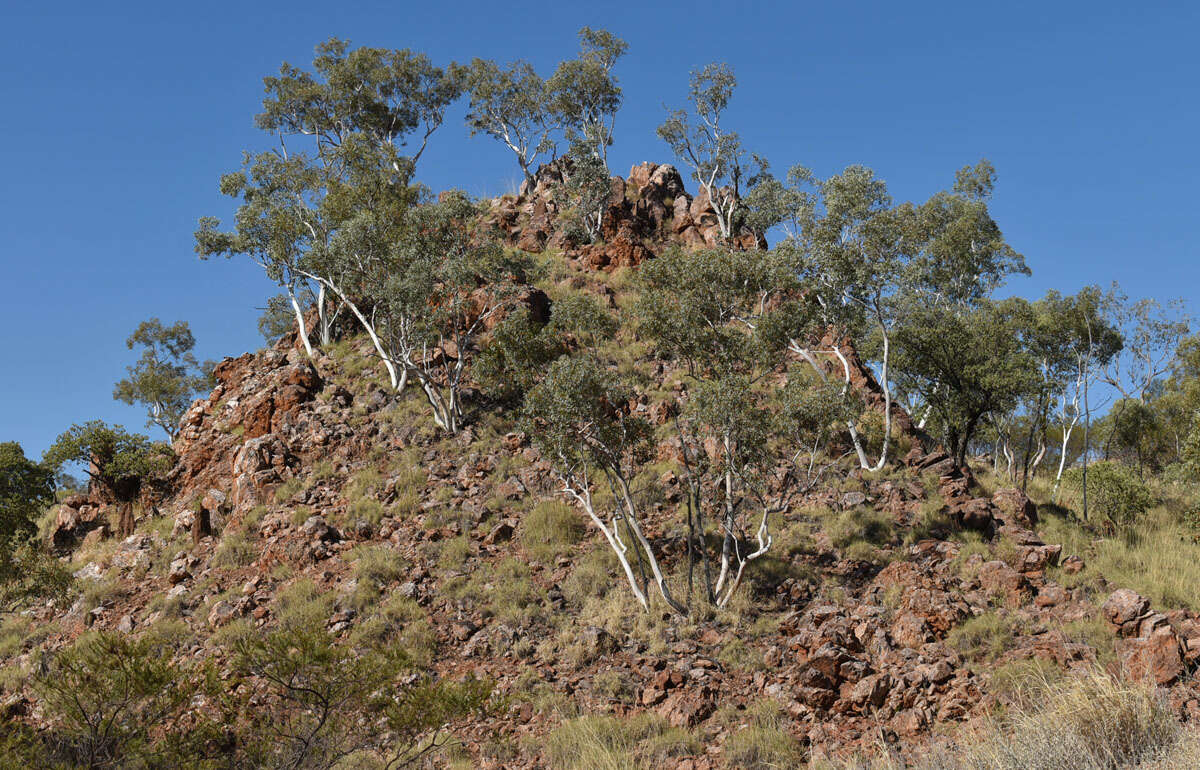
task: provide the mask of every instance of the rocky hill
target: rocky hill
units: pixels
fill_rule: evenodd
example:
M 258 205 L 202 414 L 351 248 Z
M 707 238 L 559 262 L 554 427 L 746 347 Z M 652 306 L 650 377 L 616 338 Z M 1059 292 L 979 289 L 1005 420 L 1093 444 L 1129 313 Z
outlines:
M 793 758 L 877 754 L 917 760 L 935 748 L 952 751 L 963 730 L 1016 701 L 1023 676 L 1106 668 L 1163 689 L 1181 719 L 1200 718 L 1200 691 L 1189 676 L 1200 654 L 1200 616 L 1187 609 L 1165 609 L 1095 573 L 1085 548 L 1073 552 L 1042 532 L 1062 530 L 1064 511 L 1011 488 L 988 489 L 901 418 L 897 422 L 907 453 L 879 474 L 866 473 L 844 462 L 782 516 L 772 550 L 755 568 L 745 592 L 728 606 L 683 617 L 656 606 L 642 613 L 614 579 L 616 564 L 582 514 L 565 503 L 549 464 L 518 429 L 512 410 L 476 398 L 471 425 L 450 439 L 433 430 L 414 392 L 395 395 L 373 376 L 372 347 L 362 338 L 342 339 L 309 361 L 294 334 L 271 349 L 226 359 L 216 368 L 217 387 L 188 411 L 174 446 L 178 459 L 165 494 L 142 500 L 134 535 L 113 535 L 114 510 L 100 495 L 72 496 L 55 509 L 46 540 L 73 568 L 79 589 L 68 604 L 42 605 L 6 625 L 7 712 L 35 726 L 42 717 L 37 695 L 19 682 L 42 658 L 92 629 L 138 634 L 170 623 L 179 637 L 178 662 L 206 660 L 226 668 L 237 639 L 273 628 L 303 594 L 320 615 L 313 620 L 341 640 L 403 640 L 440 679 L 485 678 L 502 700 L 485 715 L 453 726 L 463 743 L 427 761 L 459 767 L 590 767 L 571 753 L 571 729 L 581 715 L 608 715 L 617 724 L 640 724 L 628 744 L 662 768 L 768 767 L 769 747 Z M 519 248 L 555 254 L 557 281 L 620 302 L 621 276 L 668 245 L 714 242 L 704 200 L 689 197 L 673 167 L 645 164 L 615 179 L 602 243 L 576 246 L 557 235 L 546 179 L 493 207 L 497 221 Z M 661 439 L 656 464 L 636 482 L 652 513 L 647 524 L 663 561 L 681 581 L 681 473 L 670 439 Z M 658 427 L 668 423 L 680 372 L 631 346 L 627 363 L 643 376 L 633 409 Z M 867 368 L 855 362 L 855 385 L 874 403 L 878 390 Z M 753 248 L 759 241 L 745 232 L 740 245 Z

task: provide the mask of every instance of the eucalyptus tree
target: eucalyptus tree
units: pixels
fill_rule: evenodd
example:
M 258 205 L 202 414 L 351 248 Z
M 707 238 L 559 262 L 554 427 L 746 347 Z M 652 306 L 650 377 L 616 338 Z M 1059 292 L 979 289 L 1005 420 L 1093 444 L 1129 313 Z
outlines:
M 594 242 L 600 238 L 604 215 L 609 206 L 612 195 L 612 181 L 603 160 L 592 152 L 586 143 L 575 141 L 559 165 L 564 181 L 553 189 L 553 195 L 558 206 L 557 220 L 565 227 L 568 236 L 583 242 Z
M 687 399 L 676 425 L 683 454 L 687 489 L 689 577 L 698 558 L 703 568 L 705 593 L 716 606 L 726 606 L 740 585 L 747 565 L 771 549 L 770 519 L 787 508 L 794 478 L 795 446 L 784 450 L 771 434 L 777 410 L 769 404 L 776 387 L 765 380 L 779 361 L 778 351 L 760 337 L 760 324 L 783 315 L 795 321 L 794 281 L 776 252 L 707 249 L 694 252 L 671 251 L 643 265 L 638 277 L 641 292 L 635 308 L 639 333 L 656 341 L 662 352 L 678 361 L 688 373 Z M 705 514 L 711 512 L 722 537 L 718 573 L 713 578 L 704 544 Z M 775 329 L 779 323 L 766 322 L 766 328 Z
M 128 433 L 121 425 L 110 425 L 98 420 L 74 425 L 59 436 L 43 456 L 43 465 L 57 472 L 66 464 L 77 464 L 84 468 L 91 480 L 120 505 L 119 532 L 124 535 L 132 534 L 134 527 L 133 501 L 143 488 L 163 479 L 174 463 L 174 453 L 165 443 L 151 441 L 145 435 Z
M 523 424 L 537 447 L 551 464 L 562 485 L 562 493 L 579 505 L 603 535 L 619 562 L 635 598 L 643 608 L 649 610 L 649 584 L 653 580 L 663 600 L 676 612 L 685 613 L 687 608 L 672 596 L 665 575 L 642 528 L 640 513 L 630 486 L 638 465 L 646 459 L 651 431 L 649 425 L 626 411 L 632 391 L 591 355 L 562 356 L 551 365 L 543 380 L 526 395 Z M 595 495 L 601 484 L 606 485 L 614 503 L 611 511 L 601 510 Z
M 610 32 L 585 26 L 579 32 L 580 52 L 577 58 L 561 62 L 546 84 L 549 95 L 549 107 L 567 132 L 569 141 L 582 144 L 591 156 L 599 160 L 606 181 L 608 177 L 607 152 L 612 143 L 616 114 L 622 102 L 622 91 L 613 73 L 616 62 L 628 51 L 628 44 Z
M 0 548 L 7 552 L 16 545 L 17 540 L 30 537 L 37 531 L 36 521 L 43 509 L 53 502 L 55 489 L 54 474 L 53 470 L 26 457 L 19 442 L 0 442 Z
M 1102 315 L 1103 295 L 1097 287 L 1086 287 L 1074 295 L 1065 295 L 1053 290 L 1032 305 L 1035 326 L 1032 341 L 1032 351 L 1039 367 L 1039 390 L 1043 395 L 1047 421 L 1052 417 L 1058 426 L 1060 442 L 1054 487 L 1056 495 L 1068 460 L 1068 450 L 1075 430 L 1083 419 L 1086 429 L 1090 424 L 1091 403 L 1088 398 L 1089 388 L 1101 375 L 1102 370 L 1123 345 L 1120 334 Z M 1087 444 L 1085 440 L 1084 453 L 1086 459 Z
M 1145 404 L 1155 382 L 1172 370 L 1177 350 L 1190 331 L 1190 320 L 1182 298 L 1163 303 L 1151 298 L 1132 300 L 1114 283 L 1103 299 L 1104 320 L 1122 336 L 1123 344 L 1118 353 L 1110 358 L 1104 368 L 1102 379 L 1120 393 L 1122 397 Z
M 172 441 L 178 433 L 180 420 L 196 395 L 207 387 L 211 387 L 211 371 L 205 372 L 192 352 L 196 342 L 187 322 L 179 321 L 169 326 L 164 325 L 157 317 L 141 323 L 126 341 L 127 349 L 142 348 L 142 353 L 137 362 L 127 368 L 129 376 L 117 382 L 114 388 L 113 398 L 129 404 L 139 403 L 146 405 L 148 412 L 147 426 L 159 426 Z
M 708 198 L 714 211 L 722 238 L 728 239 L 733 235 L 738 218 L 742 210 L 741 194 L 742 186 L 758 175 L 754 163 L 762 167 L 761 158 L 748 155 L 738 134 L 723 127 L 722 122 L 737 83 L 733 70 L 728 64 L 714 62 L 691 74 L 688 100 L 691 104 L 691 112 L 680 110 L 669 111 L 667 119 L 657 128 L 657 135 L 669 145 L 677 158 L 690 168 L 702 194 Z
M 965 465 L 967 449 L 987 416 L 1010 414 L 1036 385 L 1036 362 L 1028 347 L 1028 304 L 1018 299 L 999 301 L 983 300 L 966 309 L 949 305 L 925 304 L 913 298 L 895 328 L 897 381 L 905 391 L 916 394 L 929 406 L 948 450 L 957 464 Z
M 1008 245 L 988 210 L 987 201 L 994 185 L 994 171 L 987 161 L 959 170 L 953 190 L 939 192 L 923 203 L 894 205 L 885 183 L 866 167 L 853 166 L 825 180 L 816 180 L 808 170 L 797 166 L 788 173 L 787 182 L 763 185 L 756 205 L 772 219 L 783 222 L 787 236 L 777 249 L 791 260 L 795 273 L 820 307 L 819 335 L 794 334 L 789 341 L 789 350 L 809 362 L 822 378 L 827 377 L 817 355 L 832 355 L 842 368 L 844 388 L 851 386 L 851 367 L 842 340 L 872 335 L 878 340 L 878 381 L 883 392 L 884 437 L 879 459 L 870 462 L 853 421 L 847 426 L 861 466 L 875 472 L 887 463 L 892 426 L 893 330 L 905 308 L 921 304 L 946 306 L 962 313 L 984 298 L 1011 273 L 1028 273 L 1022 257 Z
M 471 376 L 486 394 L 501 401 L 519 403 L 525 393 L 541 381 L 549 367 L 556 359 L 573 351 L 581 351 L 597 357 L 601 345 L 613 337 L 618 328 L 618 321 L 594 296 L 582 293 L 569 293 L 555 300 L 551 306 L 551 316 L 548 323 L 538 324 L 529 311 L 512 311 L 493 329 L 472 366 Z
M 196 252 L 203 258 L 246 254 L 287 294 L 306 352 L 313 354 L 302 303 L 306 291 L 314 294 L 321 341 L 328 344 L 339 304 L 329 292 L 331 281 L 316 255 L 327 249 L 336 231 L 354 212 L 327 205 L 329 191 L 346 185 L 348 169 L 364 145 L 373 149 L 376 157 L 385 159 L 394 175 L 408 184 L 433 132 L 444 122 L 446 108 L 461 94 L 460 70 L 434 67 L 426 55 L 410 51 L 363 47 L 351 50 L 345 41 L 332 39 L 318 46 L 311 73 L 284 62 L 278 75 L 264 78 L 263 112 L 256 117 L 257 125 L 275 137 L 279 147 L 254 155 L 246 154 L 241 170 L 221 177 L 220 192 L 239 200 L 234 230 L 222 232 L 218 218 L 202 217 L 196 235 Z M 408 141 L 420 137 L 413 150 Z
M 405 214 L 402 226 L 393 229 L 390 222 L 380 223 L 387 213 L 367 209 L 339 234 L 333 253 L 348 262 L 354 284 L 361 287 L 372 303 L 368 311 L 346 296 L 342 298 L 365 326 L 383 363 L 389 368 L 396 391 L 404 388 L 409 377 L 415 379 L 432 410 L 434 421 L 445 433 L 454 434 L 462 427 L 464 416 L 462 396 L 465 373 L 478 336 L 489 322 L 521 299 L 521 283 L 534 267 L 525 254 L 507 252 L 497 237 L 480 226 L 482 210 L 464 194 L 453 190 L 442 195 L 439 201 L 415 206 Z
M 518 60 L 503 68 L 494 61 L 477 58 L 459 70 L 469 99 L 466 121 L 472 136 L 482 133 L 497 139 L 513 152 L 526 182 L 532 187 L 537 158 L 547 155 L 554 159 L 557 146 L 556 135 L 561 129 L 561 119 L 552 106 L 553 95 L 547 83 L 527 61 Z

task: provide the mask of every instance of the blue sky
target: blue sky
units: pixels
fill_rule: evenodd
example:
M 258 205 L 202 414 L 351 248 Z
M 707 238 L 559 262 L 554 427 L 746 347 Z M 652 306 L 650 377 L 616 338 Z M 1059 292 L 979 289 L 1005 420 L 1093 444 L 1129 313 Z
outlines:
M 98 417 L 140 429 L 145 415 L 111 399 L 112 386 L 135 356 L 122 343 L 138 322 L 150 316 L 191 322 L 202 358 L 219 358 L 259 347 L 255 318 L 272 288 L 248 262 L 199 262 L 191 237 L 198 216 L 230 212 L 215 187 L 218 175 L 237 166 L 242 151 L 265 146 L 252 121 L 261 100 L 261 80 L 284 60 L 307 65 L 315 43 L 334 35 L 362 44 L 424 50 L 437 61 L 528 58 L 544 73 L 576 51 L 575 31 L 582 25 L 605 26 L 631 43 L 618 70 L 626 96 L 610 161 L 620 173 L 636 162 L 673 160 L 654 134 L 665 104 L 683 106 L 689 71 L 715 59 L 730 62 L 740 79 L 728 122 L 780 172 L 800 161 L 824 176 L 855 162 L 871 166 L 888 181 L 896 200 L 923 198 L 951 183 L 955 169 L 987 156 L 999 171 L 993 214 L 1034 271 L 1007 289 L 1027 296 L 1118 280 L 1132 296 L 1189 296 L 1200 277 L 1200 219 L 1196 214 L 1194 177 L 1200 164 L 1196 41 L 1200 7 L 1192 3 L 1022 3 L 708 2 L 571 3 L 243 2 L 234 3 L 6 3 L 0 15 L 0 203 L 5 225 L 0 244 L 0 336 L 5 360 L 0 385 L 0 440 L 17 440 L 35 457 L 70 423 Z M 505 149 L 485 137 L 469 138 L 458 109 L 423 156 L 420 176 L 433 190 L 459 186 L 477 195 L 512 189 L 520 175 Z

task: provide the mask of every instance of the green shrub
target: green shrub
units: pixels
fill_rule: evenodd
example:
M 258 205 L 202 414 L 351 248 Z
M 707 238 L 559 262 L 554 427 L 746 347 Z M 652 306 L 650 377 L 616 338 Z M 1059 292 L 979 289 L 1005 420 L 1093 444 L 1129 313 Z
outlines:
M 247 713 L 249 735 L 271 736 L 271 740 L 245 741 L 246 761 L 255 767 L 332 767 L 351 754 L 362 752 L 380 757 L 387 766 L 402 766 L 423 750 L 419 740 L 424 733 L 484 708 L 490 697 L 491 683 L 470 679 L 462 683 L 434 682 L 422 676 L 407 679 L 404 685 L 396 684 L 401 675 L 412 672 L 412 661 L 402 648 L 388 646 L 361 648 L 339 645 L 321 628 L 290 627 L 239 641 L 235 649 L 235 667 L 241 675 L 255 679 L 266 692 Z
M 285 481 L 277 487 L 274 492 L 274 497 L 277 503 L 282 504 L 288 502 L 291 498 L 304 489 L 304 484 L 299 478 L 292 478 Z
M 1156 503 L 1155 496 L 1143 481 L 1130 469 L 1116 462 L 1100 461 L 1087 466 L 1087 490 L 1089 509 L 1107 518 L 1117 530 L 1128 536 L 1135 535 L 1134 525 L 1138 518 Z M 1076 489 L 1082 491 L 1083 481 L 1083 468 L 1072 468 L 1066 475 L 1067 482 Z
M 247 566 L 254 562 L 258 554 L 256 546 L 240 530 L 224 534 L 212 558 L 212 564 L 217 567 L 230 569 Z
M 55 727 L 51 734 L 41 738 L 44 742 L 37 766 L 122 767 L 161 767 L 182 765 L 188 757 L 196 755 L 203 741 L 210 737 L 212 724 L 202 722 L 185 727 L 177 719 L 199 688 L 196 678 L 203 673 L 188 664 L 173 660 L 173 650 L 150 634 L 138 639 L 124 634 L 101 632 L 88 634 L 49 659 L 32 685 L 46 716 Z

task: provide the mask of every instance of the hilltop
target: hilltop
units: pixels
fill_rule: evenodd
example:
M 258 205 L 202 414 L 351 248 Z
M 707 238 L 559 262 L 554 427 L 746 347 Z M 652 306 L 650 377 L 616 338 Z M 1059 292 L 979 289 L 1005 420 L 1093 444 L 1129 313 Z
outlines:
M 118 506 L 97 489 L 65 499 L 49 513 L 43 537 L 74 573 L 77 592 L 68 602 L 42 604 L 5 620 L 3 644 L 7 716 L 42 731 L 57 724 L 27 677 L 41 658 L 98 631 L 166 641 L 172 666 L 184 672 L 204 661 L 244 704 L 271 697 L 268 681 L 233 675 L 239 642 L 297 622 L 354 649 L 399 644 L 418 668 L 445 682 L 487 681 L 492 705 L 450 722 L 451 748 L 429 761 L 459 767 L 597 767 L 605 762 L 687 768 L 755 767 L 857 756 L 919 765 L 935 756 L 966 758 L 978 729 L 1004 709 L 1029 708 L 1031 687 L 1102 669 L 1163 689 L 1172 714 L 1187 722 L 1200 714 L 1200 695 L 1189 676 L 1200 653 L 1200 617 L 1190 601 L 1151 602 L 1091 563 L 1101 534 L 1072 519 L 1069 510 L 977 476 L 956 462 L 895 405 L 896 458 L 878 472 L 865 472 L 843 445 L 822 478 L 778 513 L 768 554 L 750 564 L 744 585 L 725 607 L 697 601 L 682 615 L 655 598 L 644 612 L 622 584 L 616 560 L 582 512 L 562 494 L 562 481 L 509 406 L 469 388 L 470 420 L 452 436 L 434 428 L 414 388 L 394 392 L 363 335 L 345 334 L 309 356 L 294 330 L 272 347 L 219 362 L 214 389 L 187 410 L 174 443 L 175 462 L 164 486 L 141 495 L 132 534 L 117 536 Z M 673 245 L 701 249 L 715 240 L 702 202 L 689 197 L 673 167 L 646 164 L 613 181 L 602 246 L 576 245 L 559 236 L 544 180 L 490 207 L 512 245 L 543 254 L 547 278 L 523 290 L 521 303 L 545 324 L 561 297 L 582 291 L 620 315 L 632 303 L 631 273 Z M 631 325 L 623 322 L 604 351 L 637 382 L 626 410 L 654 427 L 651 458 L 632 479 L 646 531 L 677 595 L 688 595 L 685 456 L 672 426 L 689 388 L 686 368 L 647 349 Z M 173 723 L 221 715 L 230 746 L 249 739 L 209 695 L 164 718 Z M 847 341 L 842 348 L 868 412 L 883 409 L 882 389 Z

